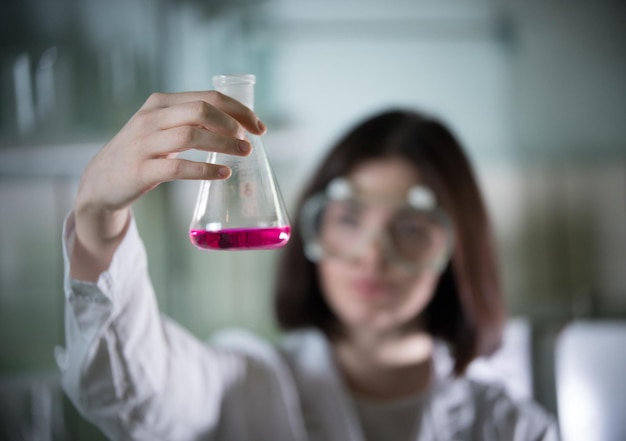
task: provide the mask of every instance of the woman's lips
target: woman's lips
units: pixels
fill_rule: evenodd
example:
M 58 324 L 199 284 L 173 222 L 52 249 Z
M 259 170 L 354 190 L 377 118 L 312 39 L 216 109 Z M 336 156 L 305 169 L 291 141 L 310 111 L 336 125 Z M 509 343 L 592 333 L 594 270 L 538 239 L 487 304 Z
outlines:
M 381 280 L 371 279 L 356 279 L 350 283 L 353 290 L 361 297 L 369 299 L 382 299 L 388 297 L 391 293 L 389 284 Z

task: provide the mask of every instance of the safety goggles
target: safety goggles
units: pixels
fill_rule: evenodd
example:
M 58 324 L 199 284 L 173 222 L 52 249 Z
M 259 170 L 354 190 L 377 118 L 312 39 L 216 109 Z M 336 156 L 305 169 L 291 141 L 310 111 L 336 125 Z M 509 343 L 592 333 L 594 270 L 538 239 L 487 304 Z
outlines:
M 332 181 L 324 192 L 314 195 L 304 203 L 301 215 L 301 229 L 305 245 L 305 253 L 308 259 L 316 263 L 323 259 L 338 259 L 348 261 L 356 261 L 373 246 L 377 246 L 388 263 L 400 266 L 412 272 L 428 270 L 442 271 L 450 256 L 453 245 L 453 230 L 448 216 L 442 209 L 438 208 L 434 193 L 426 187 L 417 185 L 411 188 L 404 201 L 392 201 L 382 198 L 358 194 L 347 179 L 339 178 Z

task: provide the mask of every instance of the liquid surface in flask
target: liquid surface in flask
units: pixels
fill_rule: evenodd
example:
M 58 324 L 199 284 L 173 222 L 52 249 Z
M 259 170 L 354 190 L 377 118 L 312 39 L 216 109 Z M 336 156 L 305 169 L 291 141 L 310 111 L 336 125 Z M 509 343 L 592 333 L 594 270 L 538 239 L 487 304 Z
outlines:
M 291 230 L 290 226 L 285 226 L 281 227 L 256 228 L 234 229 L 227 229 L 218 231 L 196 230 L 190 231 L 190 237 L 193 244 L 199 248 L 215 250 L 225 250 L 229 249 L 234 250 L 269 249 L 279 248 L 286 244 L 290 237 Z

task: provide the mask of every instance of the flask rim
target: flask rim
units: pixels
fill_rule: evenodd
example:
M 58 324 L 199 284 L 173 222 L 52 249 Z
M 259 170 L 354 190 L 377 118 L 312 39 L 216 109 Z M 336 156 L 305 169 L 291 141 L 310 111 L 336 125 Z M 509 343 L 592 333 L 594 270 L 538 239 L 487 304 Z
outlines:
M 235 85 L 239 85 L 248 84 L 253 85 L 256 81 L 256 76 L 253 74 L 222 74 L 218 75 L 215 75 L 211 78 L 215 87 Z

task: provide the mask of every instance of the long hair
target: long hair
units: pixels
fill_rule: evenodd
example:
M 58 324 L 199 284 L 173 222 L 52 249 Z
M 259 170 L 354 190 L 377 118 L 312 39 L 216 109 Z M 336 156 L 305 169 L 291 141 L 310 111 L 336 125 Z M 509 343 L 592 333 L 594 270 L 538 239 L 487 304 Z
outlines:
M 339 321 L 327 304 L 322 293 L 315 264 L 306 259 L 299 227 L 302 203 L 312 195 L 324 190 L 330 181 L 339 176 L 346 176 L 358 165 L 366 161 L 394 157 L 402 158 L 416 167 L 425 184 L 433 190 L 443 209 L 447 211 L 452 221 L 455 238 L 455 247 L 449 263 L 442 273 L 432 299 L 420 316 L 429 333 L 444 340 L 450 345 L 455 360 L 454 373 L 461 375 L 473 359 L 480 355 L 491 353 L 499 346 L 505 314 L 503 299 L 492 232 L 485 206 L 469 160 L 450 130 L 437 120 L 413 111 L 399 109 L 385 112 L 367 119 L 345 135 L 329 152 L 302 193 L 294 219 L 291 239 L 283 253 L 277 274 L 275 298 L 275 310 L 278 324 L 284 331 L 312 326 L 319 328 L 333 339 Z

